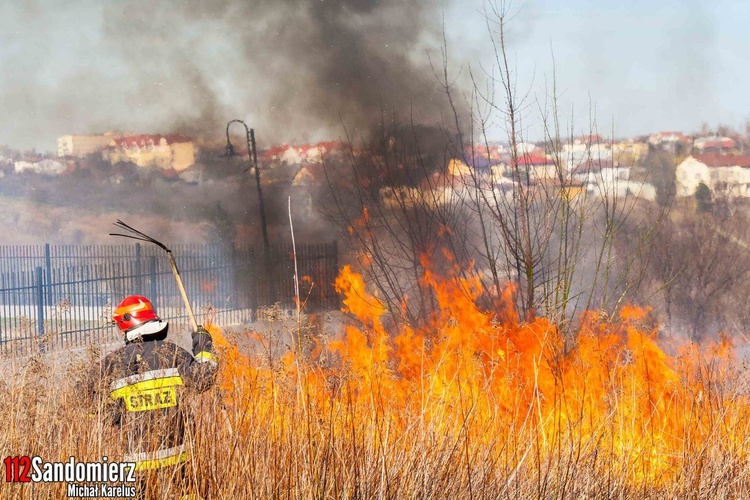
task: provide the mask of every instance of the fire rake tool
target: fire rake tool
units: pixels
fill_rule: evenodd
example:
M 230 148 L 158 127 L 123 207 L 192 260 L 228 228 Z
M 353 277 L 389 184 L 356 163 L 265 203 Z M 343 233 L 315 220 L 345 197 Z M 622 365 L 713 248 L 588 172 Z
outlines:
M 119 236 L 152 243 L 158 246 L 166 251 L 171 267 L 174 276 L 176 281 L 194 331 L 197 331 L 199 325 L 196 320 L 192 307 L 189 301 L 175 260 L 172 251 L 165 245 L 159 241 L 145 234 L 126 224 L 122 221 L 118 219 L 114 225 L 123 230 L 133 234 L 110 233 L 111 236 Z
M 114 225 L 123 230 L 133 234 L 110 233 L 111 236 L 118 236 L 153 243 L 166 251 L 174 275 L 182 298 L 189 316 L 194 331 L 198 331 L 198 325 L 190 303 L 171 249 L 159 241 L 137 230 L 118 219 Z M 230 421 L 223 400 L 221 403 L 221 410 L 229 432 L 230 436 L 233 436 L 233 428 Z

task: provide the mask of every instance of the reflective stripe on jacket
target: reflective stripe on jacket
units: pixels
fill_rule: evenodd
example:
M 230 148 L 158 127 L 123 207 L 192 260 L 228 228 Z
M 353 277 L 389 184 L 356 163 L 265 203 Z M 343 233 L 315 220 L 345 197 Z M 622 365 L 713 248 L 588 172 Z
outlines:
M 136 462 L 137 470 L 151 469 L 179 463 L 188 459 L 188 451 L 185 445 L 185 428 L 189 423 L 181 404 L 185 391 L 203 392 L 214 384 L 218 367 L 217 358 L 213 351 L 211 335 L 198 333 L 193 336 L 193 354 L 171 342 L 162 340 L 147 340 L 129 343 L 109 354 L 103 360 L 90 393 L 101 398 L 108 408 L 107 413 L 111 422 L 121 428 L 126 452 L 125 460 Z

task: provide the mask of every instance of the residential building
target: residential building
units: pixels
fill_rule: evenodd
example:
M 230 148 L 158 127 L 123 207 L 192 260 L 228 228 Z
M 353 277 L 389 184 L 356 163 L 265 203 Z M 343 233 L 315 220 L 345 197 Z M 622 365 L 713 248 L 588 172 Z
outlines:
M 735 140 L 729 137 L 721 136 L 709 136 L 707 137 L 699 137 L 694 140 L 693 147 L 698 153 L 732 153 L 736 152 L 737 144 Z
M 65 135 L 57 138 L 57 154 L 59 158 L 72 157 L 84 157 L 94 153 L 98 153 L 106 148 L 111 144 L 112 140 L 121 136 L 121 134 L 110 132 L 105 134 L 85 135 Z
M 518 165 L 522 174 L 528 173 L 529 180 L 537 179 L 550 178 L 556 177 L 559 172 L 558 166 L 553 159 L 550 158 L 540 150 L 538 149 L 526 154 L 520 155 L 518 159 Z
M 67 165 L 64 163 L 56 160 L 48 159 L 43 159 L 39 160 L 23 160 L 14 162 L 14 172 L 17 173 L 31 172 L 32 173 L 52 175 L 59 175 L 67 170 Z
M 645 182 L 638 182 L 631 179 L 631 167 L 627 164 L 620 164 L 610 160 L 604 161 L 588 161 L 581 164 L 570 172 L 572 181 L 582 184 L 588 192 L 597 197 L 602 198 L 634 196 L 651 201 L 656 199 L 656 190 L 654 186 Z
M 604 161 L 612 158 L 612 152 L 609 143 L 602 142 L 600 136 L 594 135 L 576 139 L 571 143 L 563 145 L 561 153 L 561 157 L 566 166 L 569 171 L 575 170 L 581 164 L 590 161 Z
M 642 142 L 638 142 L 631 140 L 613 143 L 611 146 L 611 156 L 614 162 L 624 165 L 633 165 L 641 159 L 645 157 L 648 152 L 648 143 Z
M 112 141 L 109 148 L 104 152 L 104 156 L 110 163 L 131 162 L 140 167 L 154 167 L 179 173 L 195 163 L 196 152 L 192 139 L 184 136 L 156 134 L 152 135 L 139 135 L 117 138 Z
M 690 140 L 680 131 L 663 131 L 650 135 L 648 138 L 648 144 L 657 147 L 671 147 L 680 143 L 686 143 Z
M 694 195 L 699 184 L 703 183 L 717 195 L 730 198 L 741 197 L 750 197 L 750 156 L 742 155 L 711 153 L 690 155 L 677 166 L 675 174 L 677 196 L 684 197 Z
M 288 145 L 276 146 L 262 152 L 261 155 L 267 162 L 277 162 L 281 164 L 285 163 L 291 165 L 307 163 L 321 163 L 328 155 L 335 154 L 340 156 L 348 153 L 348 146 L 341 142 L 337 141 L 324 141 L 313 144 L 307 144 L 295 146 Z

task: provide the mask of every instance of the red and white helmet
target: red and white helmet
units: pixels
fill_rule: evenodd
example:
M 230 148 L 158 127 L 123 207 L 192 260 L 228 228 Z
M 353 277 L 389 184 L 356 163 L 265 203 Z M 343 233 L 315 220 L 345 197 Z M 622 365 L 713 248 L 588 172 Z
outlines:
M 157 314 L 150 300 L 144 296 L 136 295 L 125 297 L 116 307 L 113 314 L 113 318 L 119 328 L 125 335 L 125 341 L 131 341 L 141 337 L 163 332 L 169 323 L 161 320 Z

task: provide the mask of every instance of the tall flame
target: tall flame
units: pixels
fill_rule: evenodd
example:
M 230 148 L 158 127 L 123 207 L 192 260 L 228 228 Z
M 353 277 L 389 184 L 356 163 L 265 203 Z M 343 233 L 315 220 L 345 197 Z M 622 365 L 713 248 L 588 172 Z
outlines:
M 732 346 L 726 339 L 707 346 L 670 345 L 676 354 L 669 356 L 656 344 L 657 331 L 642 328 L 647 310 L 627 306 L 614 321 L 593 313 L 584 314 L 577 338 L 565 340 L 554 324 L 542 317 L 523 324 L 512 311 L 513 287 L 508 287 L 492 315 L 476 305 L 483 290 L 478 280 L 445 277 L 427 270 L 422 284 L 435 292 L 438 306 L 432 319 L 417 329 L 403 324 L 385 327 L 386 307 L 368 289 L 362 277 L 346 266 L 335 283 L 343 297 L 344 309 L 353 319 L 339 339 L 320 343 L 311 355 L 302 356 L 293 348 L 274 366 L 261 366 L 213 329 L 218 348 L 223 355 L 220 384 L 228 406 L 243 415 L 250 411 L 254 416 L 239 423 L 240 432 L 252 432 L 251 418 L 276 419 L 301 407 L 308 413 L 330 416 L 326 432 L 343 439 L 356 431 L 370 446 L 384 450 L 399 446 L 444 446 L 461 441 L 466 445 L 465 453 L 517 471 L 534 462 L 549 460 L 563 451 L 617 464 L 619 476 L 632 484 L 658 486 L 685 473 L 687 464 L 703 460 L 709 441 L 743 462 L 750 453 L 746 440 L 750 426 L 750 402 L 747 395 L 731 390 L 734 379 Z

